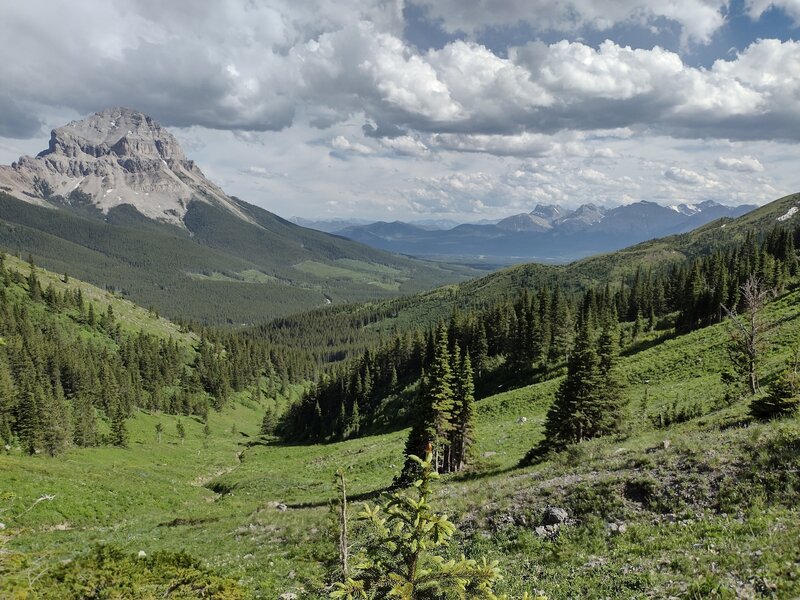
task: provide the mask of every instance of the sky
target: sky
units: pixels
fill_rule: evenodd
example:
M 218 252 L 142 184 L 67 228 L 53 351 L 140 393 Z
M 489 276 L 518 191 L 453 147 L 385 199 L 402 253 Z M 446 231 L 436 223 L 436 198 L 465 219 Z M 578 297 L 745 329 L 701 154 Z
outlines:
M 113 105 L 143 110 L 170 129 L 208 177 L 232 194 L 286 217 L 477 220 L 530 211 L 539 203 L 574 207 L 589 202 L 609 207 L 641 200 L 670 204 L 714 200 L 727 204 L 764 203 L 800 189 L 800 41 L 800 0 L 339 0 L 335 1 L 223 0 L 202 3 L 188 0 L 0 0 L 0 35 L 4 46 L 0 75 L 0 164 L 45 149 L 51 129 Z

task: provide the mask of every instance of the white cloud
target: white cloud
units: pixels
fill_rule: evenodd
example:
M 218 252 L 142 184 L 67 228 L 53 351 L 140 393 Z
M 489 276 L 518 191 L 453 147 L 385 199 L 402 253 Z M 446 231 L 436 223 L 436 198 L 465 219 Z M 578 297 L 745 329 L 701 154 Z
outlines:
M 745 4 L 749 15 L 751 19 L 756 20 L 760 19 L 763 13 L 773 8 L 785 11 L 789 16 L 793 18 L 795 23 L 800 22 L 800 2 L 797 0 L 746 0 Z
M 694 171 L 688 169 L 677 167 L 671 167 L 664 172 L 664 176 L 670 180 L 682 184 L 695 186 L 700 185 L 708 186 L 716 184 L 714 181 Z
M 664 19 L 676 22 L 683 29 L 685 39 L 706 43 L 725 21 L 722 10 L 729 3 L 725 0 L 564 0 L 556 2 L 548 0 L 502 0 L 498 1 L 478 0 L 467 2 L 460 0 L 420 0 L 419 4 L 426 7 L 430 16 L 439 20 L 446 31 L 454 32 L 461 31 L 471 33 L 481 31 L 488 27 L 515 26 L 522 22 L 539 31 L 574 32 L 586 27 L 602 31 L 609 29 L 618 24 L 634 24 L 648 25 Z
M 721 169 L 730 171 L 747 172 L 753 173 L 757 172 L 761 172 L 765 169 L 762 164 L 757 158 L 750 156 L 744 156 L 740 157 L 718 157 L 715 162 L 715 166 Z
M 400 136 L 393 138 L 380 138 L 381 145 L 391 151 L 400 155 L 413 156 L 422 157 L 430 154 L 430 150 L 424 143 L 417 139 L 410 136 Z
M 347 153 L 353 153 L 366 156 L 374 153 L 373 149 L 359 142 L 352 142 L 342 135 L 338 135 L 331 140 L 331 147 L 337 150 Z
M 548 154 L 556 148 L 557 142 L 550 136 L 525 132 L 517 135 L 447 134 L 435 134 L 431 139 L 432 145 L 442 149 L 464 152 L 479 152 L 502 156 L 542 156 Z

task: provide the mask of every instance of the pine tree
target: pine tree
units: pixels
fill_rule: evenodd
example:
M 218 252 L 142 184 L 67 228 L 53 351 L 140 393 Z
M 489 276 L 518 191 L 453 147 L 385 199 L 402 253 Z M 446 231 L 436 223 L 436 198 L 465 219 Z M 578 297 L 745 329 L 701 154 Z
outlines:
M 73 441 L 77 447 L 88 447 L 93 446 L 97 443 L 96 422 L 96 411 L 91 398 L 88 394 L 80 393 L 74 398 L 73 405 Z
M 450 470 L 455 471 L 461 471 L 466 464 L 468 451 L 472 441 L 473 425 L 473 410 L 474 394 L 473 373 L 469 353 L 465 353 L 460 363 L 455 383 L 455 392 L 453 416 L 453 437 Z
M 70 440 L 70 421 L 69 408 L 66 401 L 58 372 L 54 374 L 55 382 L 51 393 L 45 392 L 40 413 L 40 418 L 42 433 L 42 444 L 45 452 L 51 456 L 59 454 L 65 450 Z
M 39 404 L 43 394 L 41 386 L 34 380 L 34 366 L 29 360 L 24 377 L 21 382 L 16 417 L 17 435 L 24 450 L 30 454 L 35 453 L 40 441 Z
M 354 401 L 350 413 L 346 429 L 346 438 L 354 437 L 359 434 L 361 426 L 361 419 L 358 401 Z
M 434 359 L 429 372 L 429 383 L 427 387 L 428 400 L 431 404 L 431 421 L 426 424 L 434 450 L 434 461 L 437 471 L 441 470 L 446 453 L 449 447 L 449 434 L 452 429 L 452 413 L 454 406 L 453 381 L 447 331 L 444 325 L 440 325 L 437 335 L 437 343 L 434 355 Z
M 262 419 L 260 430 L 260 435 L 268 437 L 274 435 L 277 428 L 277 416 L 272 405 L 271 404 L 266 407 L 264 415 Z
M 359 515 L 360 519 L 368 524 L 372 532 L 364 550 L 357 558 L 351 572 L 344 575 L 344 581 L 335 583 L 331 598 L 341 600 L 375 600 L 393 597 L 403 600 L 416 600 L 446 598 L 499 600 L 493 589 L 501 576 L 497 562 L 478 561 L 465 559 L 447 560 L 439 554 L 450 544 L 456 529 L 446 515 L 436 513 L 431 506 L 431 483 L 437 478 L 432 455 L 429 451 L 424 460 L 410 456 L 421 476 L 414 483 L 410 496 L 405 492 L 395 492 L 387 501 L 374 507 L 367 504 Z
M 186 431 L 182 421 L 178 420 L 176 424 L 176 432 L 180 440 L 182 445 L 184 443 L 186 435 Z M 235 428 L 235 424 L 233 427 Z
M 766 395 L 754 398 L 750 404 L 750 413 L 756 418 L 765 420 L 787 416 L 797 411 L 800 406 L 800 347 L 794 353 L 791 363 L 770 387 Z
M 126 416 L 121 407 L 112 410 L 110 426 L 111 433 L 110 440 L 113 445 L 119 447 L 128 447 L 128 433 L 126 421 Z
M 14 413 L 15 415 L 17 401 L 14 383 L 5 354 L 1 349 L 0 352 L 0 439 L 6 444 L 10 444 L 13 436 L 12 431 L 15 424 Z

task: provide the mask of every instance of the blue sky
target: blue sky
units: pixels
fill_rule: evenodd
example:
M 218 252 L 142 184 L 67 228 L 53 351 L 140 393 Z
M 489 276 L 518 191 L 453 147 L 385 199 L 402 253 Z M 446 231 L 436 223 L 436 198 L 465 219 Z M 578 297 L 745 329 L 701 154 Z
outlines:
M 795 162 L 800 134 L 800 47 L 797 43 L 799 0 L 494 0 L 349 0 L 314 2 L 223 0 L 202 5 L 184 0 L 110 0 L 106 2 L 32 0 L 6 6 L 0 29 L 9 58 L 0 65 L 0 163 L 46 148 L 50 129 L 109 106 L 129 106 L 147 112 L 175 132 L 190 157 L 225 190 L 285 216 L 468 219 L 503 216 L 531 209 L 538 203 L 617 205 L 645 199 L 667 204 L 713 199 L 727 204 L 764 203 L 800 188 Z

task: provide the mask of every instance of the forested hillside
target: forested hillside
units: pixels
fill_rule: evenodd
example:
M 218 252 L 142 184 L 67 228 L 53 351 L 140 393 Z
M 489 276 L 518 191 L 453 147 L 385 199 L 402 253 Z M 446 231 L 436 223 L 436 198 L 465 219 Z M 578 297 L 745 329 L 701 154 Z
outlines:
M 59 276 L 3 253 L 0 258 L 0 435 L 5 444 L 17 444 L 28 454 L 58 455 L 71 447 L 128 446 L 127 420 L 140 410 L 206 418 L 210 409 L 220 410 L 228 401 L 231 394 L 258 383 L 271 397 L 312 376 L 314 367 L 303 354 L 211 330 L 186 331 L 144 309 L 64 274 Z

